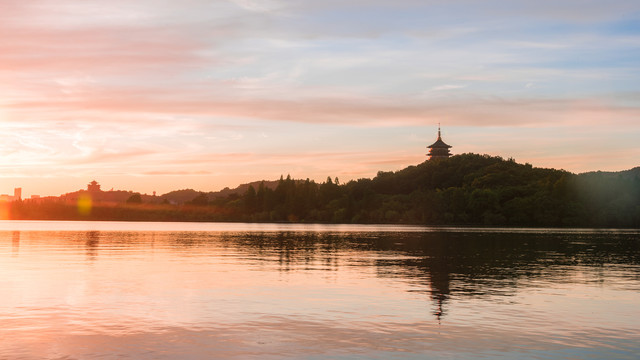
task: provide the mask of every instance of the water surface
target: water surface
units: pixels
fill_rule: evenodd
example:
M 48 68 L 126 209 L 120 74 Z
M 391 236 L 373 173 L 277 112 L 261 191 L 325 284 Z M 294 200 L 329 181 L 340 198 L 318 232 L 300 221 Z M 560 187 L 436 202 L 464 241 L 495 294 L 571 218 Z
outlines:
M 252 224 L 65 222 L 0 222 L 0 359 L 205 359 L 210 358 L 305 359 L 544 358 L 636 358 L 640 357 L 640 232 L 631 230 L 438 228 L 387 226 Z

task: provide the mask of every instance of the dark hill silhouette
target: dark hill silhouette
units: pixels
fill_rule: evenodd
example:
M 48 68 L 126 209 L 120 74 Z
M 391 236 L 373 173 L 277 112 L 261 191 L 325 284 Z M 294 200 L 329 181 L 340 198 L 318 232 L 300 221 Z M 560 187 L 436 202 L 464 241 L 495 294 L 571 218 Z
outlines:
M 178 190 L 167 193 L 160 196 L 163 200 L 167 200 L 169 202 L 173 204 L 182 204 L 193 199 L 197 196 L 201 194 L 202 192 L 191 189 L 181 189 L 183 190 Z
M 262 182 L 264 186 L 271 189 L 275 189 L 278 184 L 277 180 L 273 181 L 261 180 L 239 185 L 238 187 L 232 189 L 227 187 L 219 191 L 211 192 L 204 192 L 191 189 L 186 189 L 174 191 L 161 195 L 160 198 L 174 204 L 183 204 L 193 200 L 193 199 L 204 193 L 208 200 L 212 200 L 218 198 L 225 198 L 234 195 L 241 195 L 245 193 L 251 185 L 252 186 L 257 189 Z
M 127 201 L 135 193 L 127 192 L 104 192 L 115 202 L 119 201 L 120 205 L 108 206 L 98 202 L 91 214 L 83 217 L 96 220 L 218 221 L 366 223 L 390 223 L 452 225 L 623 227 L 640 228 L 640 167 L 620 172 L 592 172 L 578 175 L 562 170 L 539 168 L 494 156 L 471 154 L 462 154 L 443 159 L 429 161 L 394 172 L 379 172 L 373 179 L 358 179 L 341 185 L 329 178 L 323 184 L 308 180 L 294 180 L 288 176 L 277 181 L 259 181 L 241 185 L 236 188 L 207 193 L 189 189 L 175 191 L 153 198 L 141 196 L 142 203 Z M 82 219 L 71 202 L 25 201 L 13 204 L 11 216 L 17 219 L 51 218 L 60 219 Z

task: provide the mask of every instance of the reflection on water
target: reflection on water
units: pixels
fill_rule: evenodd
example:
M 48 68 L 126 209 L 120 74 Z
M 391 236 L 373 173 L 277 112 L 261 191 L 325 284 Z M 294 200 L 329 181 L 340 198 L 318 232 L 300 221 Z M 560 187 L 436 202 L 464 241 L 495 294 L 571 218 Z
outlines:
M 86 233 L 86 240 L 85 244 L 86 252 L 86 258 L 89 260 L 95 260 L 97 256 L 98 252 L 99 240 L 99 231 L 90 231 Z
M 20 237 L 20 231 L 13 231 L 12 234 L 12 253 L 13 255 L 17 255 L 19 253 Z
M 189 359 L 216 358 L 421 358 L 430 357 L 476 358 L 636 358 L 640 350 L 640 327 L 636 320 L 640 314 L 640 233 L 633 231 L 588 231 L 431 229 L 405 231 L 360 227 L 316 227 L 313 231 L 303 228 L 267 225 L 264 232 L 254 226 L 248 232 L 235 225 L 218 231 L 189 228 L 157 231 L 132 229 L 94 230 L 0 231 L 0 290 L 0 359 L 172 358 Z

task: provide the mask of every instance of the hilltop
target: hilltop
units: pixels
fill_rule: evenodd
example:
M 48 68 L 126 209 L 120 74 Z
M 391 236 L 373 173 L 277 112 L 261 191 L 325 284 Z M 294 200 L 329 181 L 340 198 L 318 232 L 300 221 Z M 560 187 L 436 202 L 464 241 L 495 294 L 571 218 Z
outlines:
M 266 187 L 274 190 L 278 186 L 278 181 L 271 181 L 263 180 L 261 181 L 256 181 L 240 185 L 232 189 L 227 187 L 219 191 L 209 192 L 205 192 L 188 189 L 178 190 L 167 193 L 160 196 L 161 199 L 173 204 L 182 204 L 190 202 L 200 196 L 209 201 L 216 199 L 242 195 L 251 187 L 257 188 L 261 184 Z

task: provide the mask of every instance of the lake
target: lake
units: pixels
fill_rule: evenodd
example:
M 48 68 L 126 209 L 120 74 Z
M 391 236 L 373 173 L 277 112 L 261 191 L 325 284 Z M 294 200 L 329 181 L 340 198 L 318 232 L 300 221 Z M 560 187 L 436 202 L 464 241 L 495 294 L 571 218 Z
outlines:
M 640 357 L 640 230 L 440 228 L 409 226 L 191 223 L 62 222 L 0 221 L 0 359 L 423 359 L 427 358 L 636 359 Z

